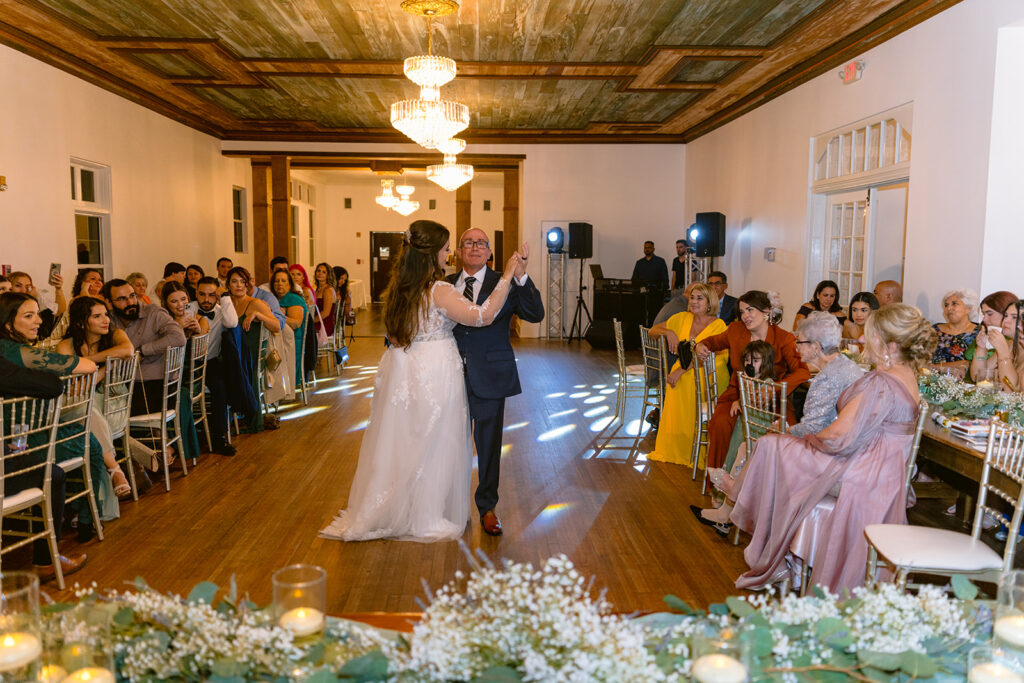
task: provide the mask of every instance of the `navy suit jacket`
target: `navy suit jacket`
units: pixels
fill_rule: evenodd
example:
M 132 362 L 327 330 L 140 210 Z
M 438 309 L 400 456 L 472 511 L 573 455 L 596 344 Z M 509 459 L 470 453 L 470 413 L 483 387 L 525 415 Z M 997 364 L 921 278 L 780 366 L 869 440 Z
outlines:
M 736 320 L 737 318 L 737 313 L 738 301 L 735 297 L 725 294 L 720 302 L 720 308 L 718 317 L 728 324 Z
M 453 333 L 460 352 L 465 361 L 467 386 L 473 396 L 486 399 L 501 399 L 522 393 L 513 349 L 510 340 L 510 322 L 513 315 L 532 323 L 542 322 L 544 315 L 544 307 L 541 295 L 529 277 L 523 287 L 512 281 L 510 290 L 502 309 L 491 324 L 483 327 L 456 326 Z M 488 268 L 482 285 L 476 291 L 475 302 L 482 305 L 500 280 L 500 275 Z M 452 285 L 457 284 L 460 271 L 446 278 Z

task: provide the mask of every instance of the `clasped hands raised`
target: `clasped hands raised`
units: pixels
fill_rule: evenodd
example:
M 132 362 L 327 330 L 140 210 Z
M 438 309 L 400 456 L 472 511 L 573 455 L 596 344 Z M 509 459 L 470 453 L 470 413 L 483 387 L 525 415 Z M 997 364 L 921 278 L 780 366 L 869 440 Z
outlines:
M 521 246 L 519 251 L 514 252 L 507 262 L 501 278 L 507 281 L 514 277 L 518 280 L 526 274 L 527 263 L 529 254 L 529 248 L 528 243 L 524 242 Z

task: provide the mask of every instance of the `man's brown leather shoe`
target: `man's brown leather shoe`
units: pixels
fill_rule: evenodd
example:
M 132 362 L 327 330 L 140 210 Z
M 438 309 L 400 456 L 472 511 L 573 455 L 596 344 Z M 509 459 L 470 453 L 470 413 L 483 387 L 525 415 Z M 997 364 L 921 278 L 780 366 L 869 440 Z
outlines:
M 497 536 L 502 534 L 502 523 L 492 509 L 481 516 L 481 524 L 484 532 L 492 536 Z
M 59 559 L 61 564 L 62 572 L 65 577 L 77 571 L 83 567 L 87 559 L 87 554 L 83 554 L 69 558 L 65 556 L 61 555 Z M 33 569 L 39 577 L 40 582 L 45 582 L 56 577 L 54 565 L 33 565 Z

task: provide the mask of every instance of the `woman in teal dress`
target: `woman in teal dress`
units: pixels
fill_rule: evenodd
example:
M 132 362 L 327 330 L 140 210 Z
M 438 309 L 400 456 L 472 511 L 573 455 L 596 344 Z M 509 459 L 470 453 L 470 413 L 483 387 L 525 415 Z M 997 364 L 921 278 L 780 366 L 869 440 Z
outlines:
M 8 292 L 0 295 L 0 356 L 17 365 L 31 369 L 46 371 L 62 376 L 72 374 L 91 374 L 97 371 L 97 365 L 89 359 L 46 351 L 32 346 L 38 339 L 38 333 L 41 322 L 37 301 L 26 294 Z M 89 433 L 89 465 L 98 507 L 102 508 L 104 504 L 103 496 L 104 490 L 100 484 L 107 475 L 102 448 L 96 437 Z M 57 463 L 83 456 L 87 444 L 84 439 L 74 438 L 58 444 L 55 450 L 55 459 Z M 79 508 L 79 537 L 89 537 L 92 532 L 92 519 L 87 505 Z M 74 436 L 82 431 L 82 425 L 75 424 L 58 427 L 58 439 Z
M 301 383 L 302 365 L 302 355 L 304 351 L 304 332 L 303 323 L 306 318 L 308 309 L 307 304 L 303 296 L 295 292 L 290 278 L 284 270 L 278 270 L 272 276 L 270 282 L 271 291 L 278 298 L 279 304 L 286 317 L 287 326 L 292 329 L 294 333 L 295 363 L 295 386 L 299 387 Z

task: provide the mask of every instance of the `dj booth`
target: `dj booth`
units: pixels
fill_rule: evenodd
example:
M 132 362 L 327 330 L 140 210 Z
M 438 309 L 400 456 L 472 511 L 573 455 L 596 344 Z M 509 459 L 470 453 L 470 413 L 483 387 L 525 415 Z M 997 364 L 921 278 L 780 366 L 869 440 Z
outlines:
M 613 318 L 621 321 L 624 345 L 626 349 L 635 349 L 640 347 L 640 326 L 649 327 L 664 303 L 666 292 L 658 288 L 624 279 L 604 278 L 595 278 L 593 294 L 593 320 L 585 335 L 586 340 L 595 348 L 615 348 Z

